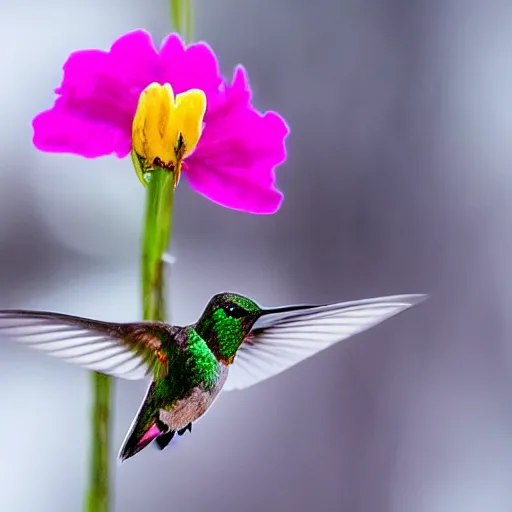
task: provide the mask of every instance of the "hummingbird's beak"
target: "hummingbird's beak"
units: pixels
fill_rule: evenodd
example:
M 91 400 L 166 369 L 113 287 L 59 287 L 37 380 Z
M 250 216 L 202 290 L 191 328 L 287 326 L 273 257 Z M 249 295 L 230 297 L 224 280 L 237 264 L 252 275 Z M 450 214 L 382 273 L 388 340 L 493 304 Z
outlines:
M 279 314 L 292 312 L 319 307 L 318 305 L 294 305 L 292 306 L 288 306 L 277 308 L 267 309 L 263 309 L 260 314 L 260 316 L 268 315 L 273 314 Z

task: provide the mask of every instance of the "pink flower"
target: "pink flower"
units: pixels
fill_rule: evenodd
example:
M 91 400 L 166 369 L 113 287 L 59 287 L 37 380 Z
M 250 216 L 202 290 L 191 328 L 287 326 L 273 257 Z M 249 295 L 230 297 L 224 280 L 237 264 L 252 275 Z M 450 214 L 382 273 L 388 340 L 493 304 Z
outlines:
M 156 165 L 174 170 L 176 182 L 181 170 L 193 189 L 213 201 L 226 207 L 258 214 L 272 214 L 279 208 L 283 196 L 275 187 L 274 168 L 287 158 L 284 141 L 289 131 L 285 122 L 276 112 L 259 113 L 251 104 L 251 90 L 243 67 L 237 67 L 229 84 L 220 75 L 216 56 L 207 44 L 198 43 L 185 47 L 178 35 L 172 34 L 164 41 L 159 52 L 155 49 L 148 32 L 137 30 L 119 38 L 108 51 L 83 50 L 72 53 L 65 64 L 62 83 L 55 91 L 58 96 L 52 108 L 37 115 L 33 120 L 34 144 L 42 152 L 71 153 L 91 158 L 114 154 L 121 158 L 135 152 L 146 164 L 149 169 Z

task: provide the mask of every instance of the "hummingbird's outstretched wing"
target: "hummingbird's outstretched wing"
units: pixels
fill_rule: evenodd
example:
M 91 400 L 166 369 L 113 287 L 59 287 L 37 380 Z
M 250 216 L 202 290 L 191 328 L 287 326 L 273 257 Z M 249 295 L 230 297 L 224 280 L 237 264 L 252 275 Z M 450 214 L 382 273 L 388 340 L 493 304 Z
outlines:
M 32 348 L 47 352 L 48 354 L 79 365 L 85 368 L 120 378 L 135 380 L 150 375 L 161 377 L 167 373 L 167 360 L 160 350 L 161 344 L 160 338 L 155 333 L 163 327 L 158 323 L 143 323 L 122 324 L 104 322 L 57 313 L 20 310 L 0 310 L 0 337 L 19 342 Z M 154 324 L 154 331 L 150 328 Z
M 278 313 L 262 316 L 256 323 L 247 340 L 241 345 L 229 370 L 228 377 L 224 386 L 224 390 L 242 389 L 264 380 L 281 372 L 337 342 L 341 341 L 368 329 L 422 301 L 427 296 L 421 295 L 401 295 L 312 307 L 298 306 L 302 309 L 286 308 L 286 313 Z

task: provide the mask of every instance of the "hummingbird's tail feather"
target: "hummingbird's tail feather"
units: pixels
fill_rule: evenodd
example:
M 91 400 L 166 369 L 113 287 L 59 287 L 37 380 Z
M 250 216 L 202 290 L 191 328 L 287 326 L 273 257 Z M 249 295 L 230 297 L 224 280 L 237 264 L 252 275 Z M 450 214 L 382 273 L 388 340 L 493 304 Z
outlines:
M 162 433 L 154 422 L 142 435 L 138 435 L 137 431 L 133 431 L 124 443 L 119 456 L 122 462 L 135 455 L 143 449 L 155 439 L 159 437 Z
M 121 448 L 119 455 L 120 460 L 124 461 L 129 458 L 134 456 L 152 442 L 152 441 L 163 433 L 157 424 L 154 408 L 152 406 L 152 401 L 155 383 L 153 382 L 149 388 L 145 398 L 130 428 Z

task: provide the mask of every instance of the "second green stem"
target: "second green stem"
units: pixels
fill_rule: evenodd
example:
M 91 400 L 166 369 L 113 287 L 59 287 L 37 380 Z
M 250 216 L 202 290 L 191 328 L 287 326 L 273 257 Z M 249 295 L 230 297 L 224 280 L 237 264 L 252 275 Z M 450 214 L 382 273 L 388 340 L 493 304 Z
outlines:
M 87 512 L 108 512 L 110 508 L 109 479 L 109 466 L 110 430 L 110 408 L 113 379 L 106 375 L 94 372 L 91 372 L 93 395 L 92 420 L 92 458 L 90 462 L 90 477 L 86 508 Z

